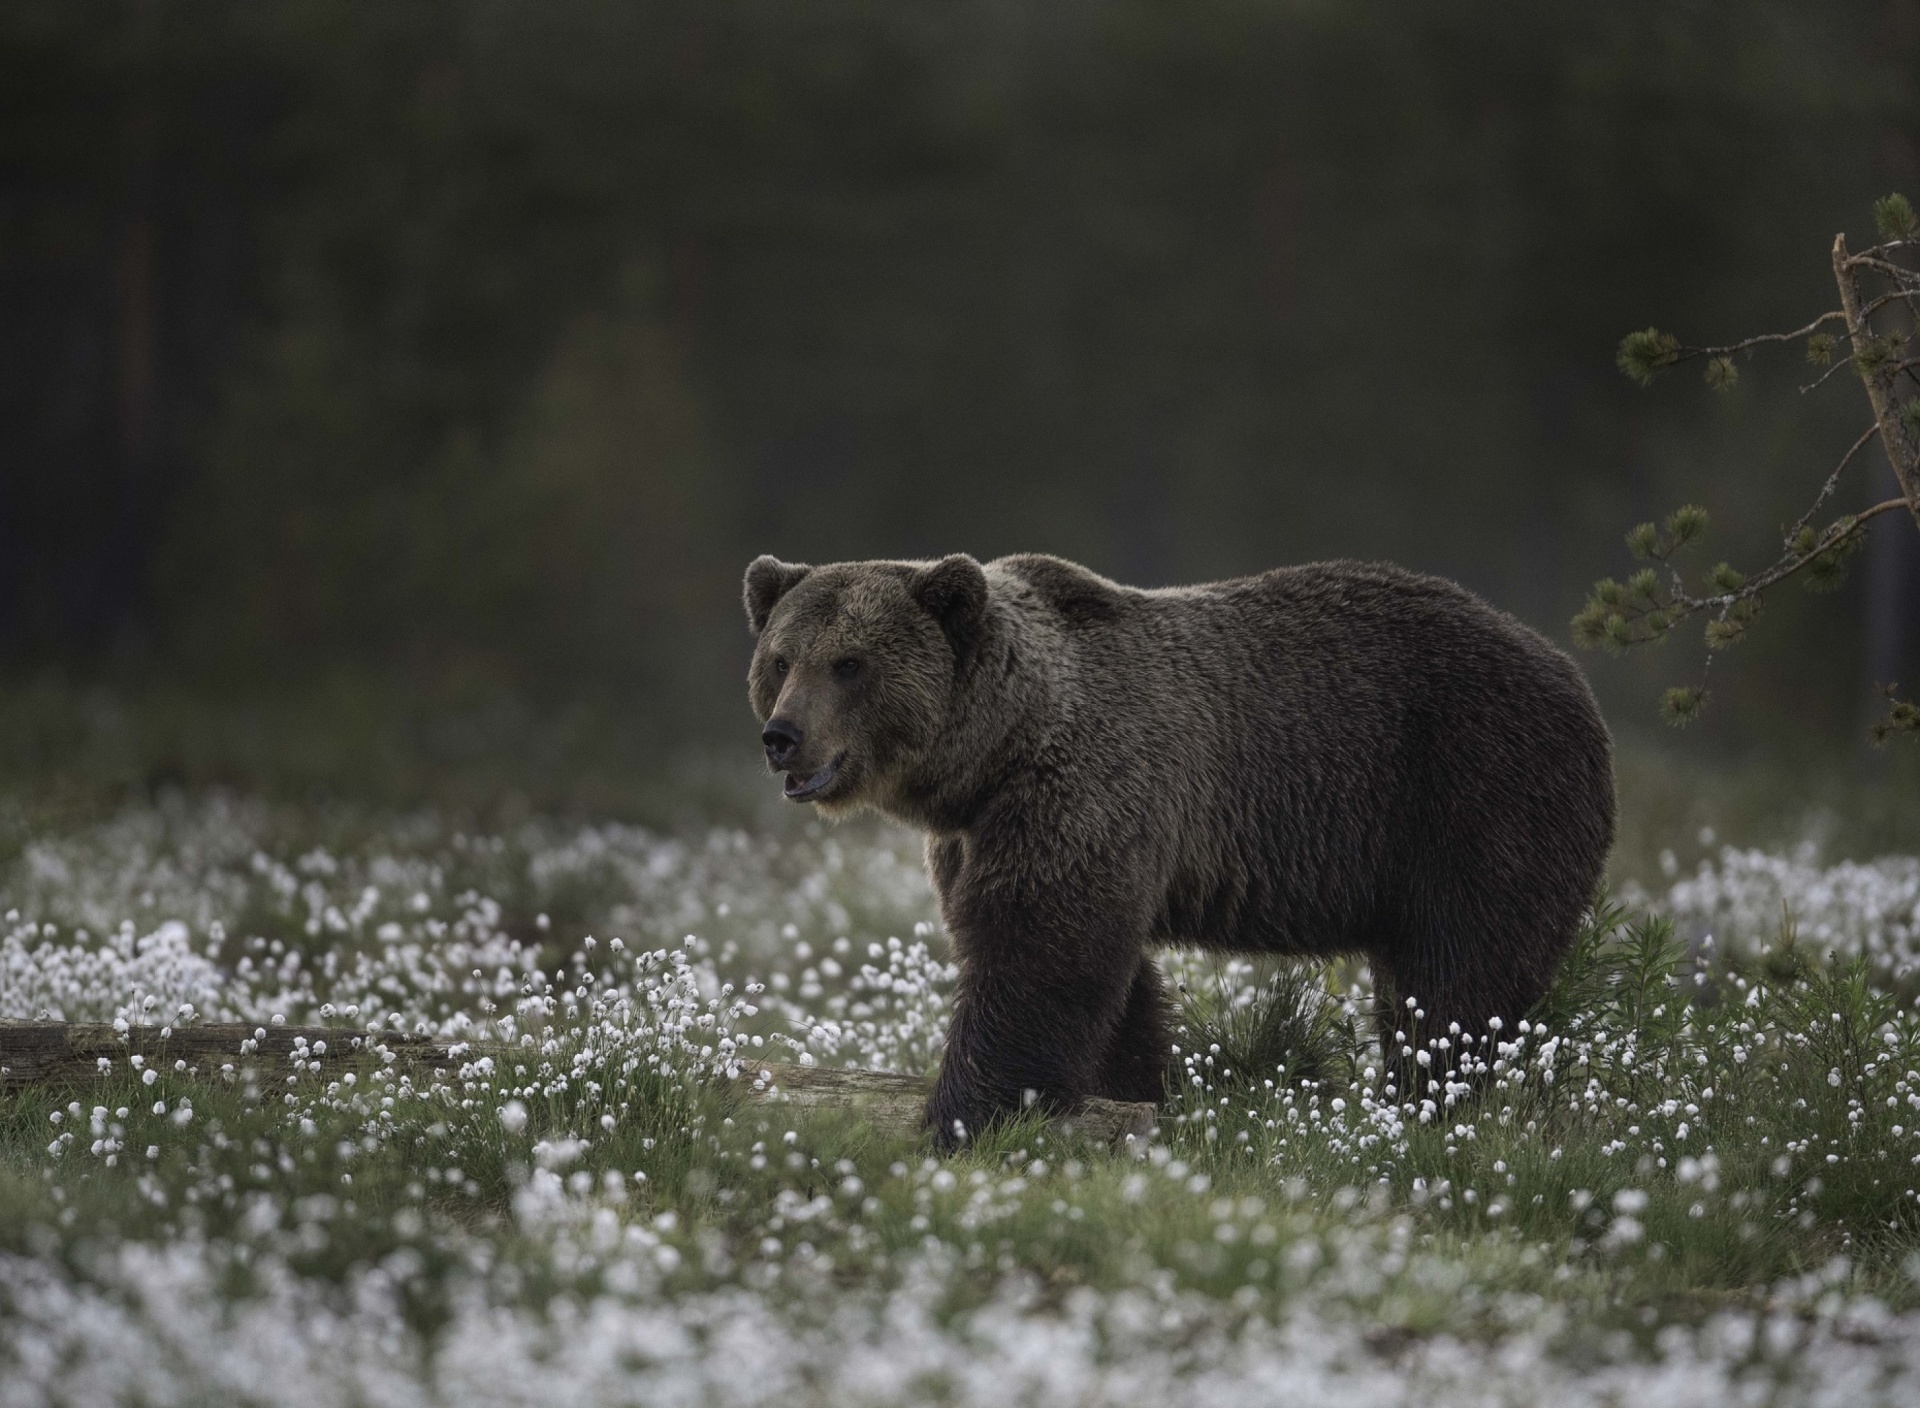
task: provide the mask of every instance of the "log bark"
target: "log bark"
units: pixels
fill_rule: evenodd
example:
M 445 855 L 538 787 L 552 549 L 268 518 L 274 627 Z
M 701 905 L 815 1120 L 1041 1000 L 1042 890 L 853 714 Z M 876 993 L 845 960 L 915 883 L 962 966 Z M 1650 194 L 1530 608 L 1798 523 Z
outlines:
M 83 1085 L 139 1056 L 143 1065 L 169 1070 L 182 1061 L 185 1074 L 204 1079 L 250 1067 L 273 1078 L 293 1074 L 328 1075 L 379 1061 L 413 1071 L 451 1072 L 464 1062 L 487 1054 L 499 1061 L 527 1059 L 524 1048 L 348 1028 L 203 1024 L 174 1028 L 140 1025 L 121 1031 L 108 1024 L 0 1021 L 0 1091 L 45 1084 Z M 871 1071 L 755 1061 L 745 1065 L 736 1087 L 748 1101 L 788 1104 L 799 1110 L 845 1110 L 888 1133 L 918 1134 L 930 1083 L 922 1078 Z M 1152 1138 L 1158 1111 L 1152 1104 L 1094 1099 L 1056 1122 L 1062 1129 L 1141 1153 Z
M 290 1073 L 296 1048 L 305 1047 L 307 1062 L 318 1062 L 324 1072 L 371 1060 L 368 1043 L 376 1040 L 394 1053 L 395 1061 L 419 1067 L 458 1065 L 449 1043 L 428 1038 L 354 1029 L 234 1024 L 203 1024 L 170 1028 L 135 1024 L 123 1032 L 108 1024 L 0 1021 L 0 1090 L 45 1083 L 72 1083 L 96 1078 L 113 1065 L 124 1065 L 135 1054 L 147 1065 L 169 1069 L 184 1059 L 187 1073 L 210 1077 L 228 1065 L 237 1070 L 246 1064 L 274 1074 Z

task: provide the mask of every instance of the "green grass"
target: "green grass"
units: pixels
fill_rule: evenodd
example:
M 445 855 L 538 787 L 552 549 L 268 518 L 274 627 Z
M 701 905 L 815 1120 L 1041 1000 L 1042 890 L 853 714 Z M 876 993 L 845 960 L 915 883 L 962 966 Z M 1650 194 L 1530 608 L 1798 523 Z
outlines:
M 761 1039 L 917 1059 L 896 1032 L 945 1009 L 940 964 L 833 933 L 880 934 L 925 902 L 852 835 L 789 838 L 779 864 L 727 843 L 707 852 L 624 834 L 636 870 L 567 833 L 528 832 L 505 846 L 462 842 L 420 825 L 333 836 L 329 870 L 302 837 L 255 817 L 248 832 L 342 906 L 378 876 L 400 877 L 351 933 L 308 933 L 309 901 L 280 904 L 272 867 L 177 820 L 129 882 L 117 830 L 61 852 L 70 877 L 36 900 L 48 914 L 174 878 L 222 896 L 238 919 L 216 948 L 228 960 L 302 953 L 297 983 L 269 966 L 237 1003 L 386 1003 L 386 1020 L 513 1019 L 525 1055 L 416 1086 L 365 1063 L 350 1082 L 260 1072 L 208 1079 L 121 1067 L 82 1088 L 0 1094 L 0 1257 L 115 1304 L 142 1303 L 140 1250 L 186 1258 L 227 1317 L 312 1296 L 355 1335 L 355 1307 L 376 1290 L 423 1365 L 474 1335 L 478 1305 L 550 1328 L 595 1308 L 695 1317 L 744 1304 L 796 1326 L 912 1303 L 960 1349 L 987 1326 L 1177 1313 L 1188 1335 L 1243 1336 L 1313 1316 L 1381 1360 L 1455 1342 L 1498 1356 L 1530 1344 L 1572 1376 L 1620 1357 L 1657 1366 L 1676 1333 L 1713 1336 L 1727 1315 L 1820 1317 L 1869 1302 L 1906 1336 L 1920 1293 L 1920 1020 L 1868 967 L 1783 943 L 1690 950 L 1661 919 L 1608 906 L 1593 917 L 1548 1000 L 1470 1080 L 1448 1085 L 1443 1051 L 1412 1094 L 1389 1093 L 1358 970 L 1168 958 L 1184 1013 L 1158 1141 L 1136 1160 L 1027 1118 L 994 1129 L 953 1159 L 848 1116 L 749 1101 L 713 1073 L 730 1043 Z M 652 951 L 587 944 L 580 929 L 624 903 L 635 934 L 677 929 L 692 882 L 708 887 L 706 915 L 733 938 Z M 57 970 L 78 940 L 70 918 L 15 942 L 7 962 Z M 415 958 L 319 977 L 327 953 L 375 955 L 414 946 Z M 0 1295 L 0 1362 L 20 1325 L 49 1332 Z M 441 871 L 417 910 L 410 857 Z M 1133 1352 L 1121 1333 L 1081 1368 Z M 658 914 L 635 898 L 659 871 Z M 1184 1352 L 1141 1331 L 1165 1364 Z
M 1855 1281 L 1898 1307 L 1915 1303 L 1905 1264 L 1920 1244 L 1909 1070 L 1920 1063 L 1920 1036 L 1910 1014 L 1846 969 L 1812 969 L 1749 1006 L 1733 998 L 1745 976 L 1718 971 L 1714 1005 L 1690 1004 L 1691 973 L 1663 925 L 1604 910 L 1547 1004 L 1553 1050 L 1421 1122 L 1406 1110 L 1397 1136 L 1352 1116 L 1379 1093 L 1348 1011 L 1289 972 L 1266 979 L 1254 1004 L 1232 1011 L 1192 1003 L 1191 1050 L 1223 1049 L 1199 1083 L 1173 1084 L 1161 1142 L 1146 1161 L 1124 1159 L 1026 1120 L 1001 1128 L 955 1160 L 934 1160 L 919 1140 L 879 1135 L 852 1118 L 740 1103 L 720 1087 L 658 1077 L 618 1087 L 622 1097 L 532 1093 L 527 1128 L 511 1134 L 499 1123 L 500 1083 L 474 1079 L 416 1097 L 382 1119 L 364 1076 L 356 1086 L 257 1089 L 166 1075 L 150 1087 L 122 1075 L 78 1091 L 27 1089 L 0 1101 L 0 1244 L 25 1255 L 52 1231 L 66 1258 L 103 1238 L 250 1237 L 249 1209 L 339 1203 L 333 1216 L 259 1233 L 303 1274 L 330 1276 L 477 1231 L 538 1262 L 511 1212 L 543 1141 L 585 1136 L 590 1145 L 562 1168 L 602 1194 L 612 1178 L 622 1219 L 647 1224 L 673 1213 L 669 1243 L 684 1253 L 676 1285 L 712 1287 L 760 1260 L 777 1266 L 802 1240 L 842 1278 L 884 1278 L 932 1236 L 960 1258 L 956 1300 L 983 1297 L 1008 1270 L 1031 1272 L 1046 1287 L 1122 1288 L 1151 1266 L 1206 1296 L 1284 1298 L 1292 1287 L 1287 1253 L 1322 1238 L 1400 1236 L 1471 1265 L 1486 1289 L 1572 1299 L 1587 1313 L 1650 1305 L 1682 1309 L 1767 1294 L 1768 1286 L 1849 1256 Z M 64 1155 L 49 1157 L 48 1136 L 79 1126 L 98 1104 L 122 1148 L 110 1167 L 80 1133 Z M 1614 1199 L 1644 1193 L 1639 1236 L 1623 1237 Z M 1441 1310 L 1412 1295 L 1399 1322 L 1416 1329 Z M 698 1250 L 711 1233 L 729 1251 L 713 1271 Z M 1680 1159 L 1712 1156 L 1714 1173 L 1680 1175 Z M 826 1197 L 800 1222 L 777 1209 Z

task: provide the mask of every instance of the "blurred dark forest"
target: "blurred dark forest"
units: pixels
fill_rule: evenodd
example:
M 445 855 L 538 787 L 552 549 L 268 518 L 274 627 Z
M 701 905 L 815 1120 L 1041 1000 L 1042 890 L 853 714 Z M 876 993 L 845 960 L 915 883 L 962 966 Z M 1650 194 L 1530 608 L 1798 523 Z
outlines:
M 1756 359 L 1727 398 L 1683 377 L 1637 392 L 1612 365 L 1619 336 L 1653 322 L 1698 342 L 1799 325 L 1834 301 L 1826 254 L 1836 229 L 1866 235 L 1875 196 L 1920 188 L 1920 5 L 1911 0 L 1543 5 L 1533 0 L 1054 0 L 808 0 L 8 0 L 0 18 L 0 749 L 14 769 L 84 767 L 103 748 L 150 777 L 216 781 L 492 764 L 575 777 L 721 740 L 752 750 L 737 583 L 747 559 L 1055 551 L 1142 586 L 1203 579 L 1323 556 L 1385 557 L 1458 577 L 1561 640 L 1588 584 L 1625 566 L 1624 529 L 1688 499 L 1714 512 L 1709 560 L 1760 556 L 1870 416 L 1849 379 L 1803 399 L 1795 358 Z M 1717 706 L 1686 745 L 1736 759 L 1763 751 L 1890 767 L 1859 745 L 1878 679 L 1920 685 L 1920 573 L 1911 526 L 1889 517 L 1840 596 L 1789 595 L 1716 670 Z M 1699 668 L 1694 645 L 1642 661 L 1588 660 L 1618 728 L 1653 732 L 1658 683 Z M 1893 492 L 1877 455 L 1847 502 Z

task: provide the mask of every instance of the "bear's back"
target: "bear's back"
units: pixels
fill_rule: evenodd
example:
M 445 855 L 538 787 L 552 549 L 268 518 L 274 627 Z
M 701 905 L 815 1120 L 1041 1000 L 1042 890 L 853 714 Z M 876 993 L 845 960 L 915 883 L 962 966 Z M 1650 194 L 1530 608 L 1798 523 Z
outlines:
M 1540 635 L 1454 582 L 1381 563 L 1337 561 L 1289 567 L 1206 584 L 1154 589 L 1128 588 L 1068 561 L 1042 554 L 997 559 L 989 568 L 1010 589 L 1029 629 L 1045 638 L 1045 653 L 1073 674 L 1076 693 L 1167 688 L 1182 693 L 1227 690 L 1212 697 L 1224 707 L 1242 687 L 1283 689 L 1299 700 L 1331 692 L 1350 697 L 1391 693 L 1409 703 L 1475 693 L 1503 694 L 1517 686 L 1590 700 L 1585 680 L 1570 660 Z
M 1345 928 L 1400 862 L 1436 852 L 1463 815 L 1509 814 L 1498 834 L 1552 827 L 1552 811 L 1574 805 L 1594 818 L 1582 851 L 1603 856 L 1611 833 L 1610 743 L 1585 680 L 1573 663 L 1543 637 L 1455 583 L 1384 564 L 1328 561 L 1195 586 L 1143 590 L 1124 587 L 1058 558 L 1020 557 L 993 563 L 1032 663 L 1048 673 L 1057 703 L 1048 742 L 1094 812 L 1164 855 L 1169 874 L 1190 877 L 1174 888 L 1196 894 L 1190 913 L 1213 912 L 1223 889 L 1242 896 L 1233 908 L 1264 912 L 1276 875 L 1311 914 L 1295 911 L 1286 927 Z

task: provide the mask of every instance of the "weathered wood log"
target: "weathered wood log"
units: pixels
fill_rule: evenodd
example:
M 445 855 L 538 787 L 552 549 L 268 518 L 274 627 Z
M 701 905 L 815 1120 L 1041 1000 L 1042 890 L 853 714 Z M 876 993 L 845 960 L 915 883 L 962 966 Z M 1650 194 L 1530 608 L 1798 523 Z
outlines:
M 88 1080 L 137 1054 L 145 1065 L 172 1068 L 177 1060 L 186 1062 L 185 1070 L 203 1076 L 246 1065 L 276 1073 L 290 1071 L 296 1049 L 304 1050 L 307 1062 L 320 1062 L 323 1070 L 368 1060 L 367 1042 L 377 1040 L 394 1053 L 397 1060 L 416 1066 L 457 1064 L 448 1042 L 423 1037 L 350 1029 L 220 1023 L 173 1027 L 133 1025 L 122 1031 L 109 1024 L 0 1021 L 0 1089 L 47 1083 L 68 1083 Z
M 139 1057 L 141 1064 L 206 1077 L 250 1067 L 266 1075 L 325 1074 L 380 1061 L 408 1070 L 449 1072 L 482 1055 L 503 1062 L 526 1059 L 526 1048 L 359 1029 L 211 1023 L 177 1027 L 134 1025 L 122 1030 L 108 1024 L 0 1021 L 0 1091 L 39 1084 L 81 1084 Z M 922 1078 L 882 1072 L 753 1061 L 745 1065 L 737 1087 L 748 1100 L 788 1103 L 799 1109 L 847 1110 L 888 1133 L 917 1133 L 930 1084 Z M 1120 1148 L 1143 1150 L 1152 1137 L 1157 1111 L 1153 1105 L 1095 1099 L 1056 1122 L 1062 1127 Z

